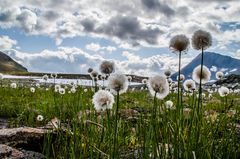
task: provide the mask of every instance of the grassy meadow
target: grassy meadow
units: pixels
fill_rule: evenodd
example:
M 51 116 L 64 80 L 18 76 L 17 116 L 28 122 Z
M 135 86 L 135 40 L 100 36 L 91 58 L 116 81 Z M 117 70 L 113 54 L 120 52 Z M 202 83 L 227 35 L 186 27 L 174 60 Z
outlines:
M 147 87 L 139 89 L 128 89 L 126 93 L 119 95 L 119 103 L 118 118 L 116 116 L 116 101 L 112 108 L 105 111 L 95 111 L 92 99 L 95 92 L 94 87 L 85 87 L 74 85 L 61 85 L 64 89 L 65 93 L 60 93 L 54 89 L 54 85 L 46 87 L 44 83 L 40 85 L 24 86 L 10 87 L 11 83 L 5 83 L 0 89 L 0 117 L 9 119 L 11 127 L 29 126 L 34 127 L 41 127 L 46 125 L 50 122 L 55 122 L 55 130 L 58 136 L 53 139 L 51 135 L 46 136 L 43 146 L 41 145 L 43 154 L 48 158 L 239 158 L 240 148 L 239 120 L 240 100 L 239 93 L 231 93 L 224 97 L 220 97 L 215 88 L 209 88 L 210 90 L 204 92 L 203 100 L 199 110 L 197 113 L 198 92 L 188 93 L 181 92 L 181 100 L 179 105 L 177 105 L 177 93 L 173 91 L 165 98 L 162 100 L 157 99 L 150 95 Z M 116 120 L 117 119 L 117 127 L 116 144 L 114 149 L 115 128 Z M 170 107 L 165 102 L 171 100 L 174 106 Z M 44 119 L 37 119 L 40 114 Z M 34 91 L 30 89 L 34 87 Z

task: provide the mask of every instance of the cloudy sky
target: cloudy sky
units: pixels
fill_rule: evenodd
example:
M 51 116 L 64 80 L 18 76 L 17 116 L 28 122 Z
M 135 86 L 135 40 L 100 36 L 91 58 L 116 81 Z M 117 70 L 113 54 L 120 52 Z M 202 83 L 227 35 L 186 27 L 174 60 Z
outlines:
M 231 56 L 236 58 L 240 58 L 240 5 L 239 0 L 130 0 L 23 0 L 0 0 L 0 46 L 1 50 L 26 67 L 30 71 L 76 73 L 85 73 L 90 66 L 97 69 L 102 60 L 108 59 L 115 62 L 118 70 L 124 73 L 132 73 L 142 75 L 147 75 L 159 73 L 168 68 L 176 70 L 177 66 L 177 55 L 171 52 L 168 48 L 169 41 L 175 34 L 186 34 L 190 39 L 194 31 L 201 29 L 208 31 L 212 34 L 213 40 L 213 46 L 207 50 Z M 188 54 L 183 56 L 183 63 L 185 65 L 200 53 L 190 48 Z

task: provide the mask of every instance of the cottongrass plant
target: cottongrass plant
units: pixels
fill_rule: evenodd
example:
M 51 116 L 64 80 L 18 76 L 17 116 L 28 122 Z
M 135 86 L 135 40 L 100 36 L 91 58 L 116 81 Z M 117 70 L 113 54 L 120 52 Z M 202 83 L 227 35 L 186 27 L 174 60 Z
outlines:
M 211 77 L 211 73 L 209 69 L 205 66 L 198 65 L 198 66 L 194 68 L 192 75 L 192 79 L 198 83 L 199 85 L 204 84 L 206 84 L 208 81 L 209 83 L 209 81 Z
M 111 74 L 115 72 L 115 66 L 114 62 L 108 61 L 106 60 L 104 61 L 100 64 L 99 69 L 103 76 L 102 77 L 104 78 L 100 79 L 103 81 L 103 89 L 104 87 L 105 89 L 104 84 L 106 77 L 107 77 Z
M 216 71 L 216 78 L 217 80 L 221 80 L 224 76 L 224 73 L 222 71 L 218 71 L 217 73 Z
M 192 37 L 192 44 L 193 48 L 197 50 L 201 50 L 201 60 L 200 71 L 198 71 L 200 75 L 198 76 L 201 77 L 205 75 L 201 75 L 204 73 L 204 67 L 203 63 L 204 59 L 203 60 L 204 56 L 204 50 L 205 50 L 211 46 L 212 44 L 212 37 L 210 33 L 202 30 L 198 30 L 196 31 L 195 31 Z M 201 101 L 202 103 L 201 93 L 202 95 L 202 81 L 204 78 L 205 77 L 201 78 L 200 77 L 199 84 L 199 95 L 198 106 L 199 108 Z
M 114 103 L 114 96 L 108 91 L 104 90 L 100 90 L 94 94 L 92 101 L 94 105 L 94 107 L 96 110 L 97 111 L 105 111 L 107 109 L 112 109 L 112 107 Z
M 115 151 L 118 150 L 117 145 L 118 129 L 117 124 L 118 126 L 118 120 L 119 102 L 119 95 L 126 92 L 128 88 L 128 81 L 126 76 L 122 74 L 116 73 L 115 74 L 111 74 L 108 79 L 108 87 L 113 94 L 117 96 L 116 102 L 117 100 L 115 114 L 114 132 L 114 139 L 113 143 L 114 145 L 112 154 L 112 158 L 117 157 L 114 155 L 119 154 Z
M 221 97 L 225 98 L 225 102 L 224 103 L 226 111 L 228 109 L 227 106 L 228 105 L 227 100 L 227 96 L 228 96 L 230 92 L 229 88 L 222 86 L 218 89 L 218 92 L 220 96 Z
M 94 89 L 96 93 L 97 91 L 97 87 L 98 75 L 99 75 L 97 71 L 93 70 L 90 74 L 90 76 L 92 79 L 92 83 L 94 83 Z
M 156 130 L 157 132 L 157 120 L 156 122 L 157 114 L 157 98 L 163 100 L 169 93 L 169 85 L 167 80 L 165 76 L 155 76 L 151 78 L 150 78 L 148 82 L 148 87 L 150 94 L 154 97 L 154 101 L 152 110 L 151 125 L 151 130 L 152 136 L 151 140 L 153 149 L 153 153 L 154 157 L 157 157 L 159 152 L 160 152 L 157 135 Z M 161 110 L 161 107 L 159 107 L 159 110 Z
M 180 77 L 181 71 L 181 59 L 182 53 L 187 53 L 189 47 L 189 43 L 190 43 L 188 38 L 184 35 L 180 34 L 182 35 L 177 35 L 173 37 L 170 41 L 169 48 L 173 51 L 171 52 L 178 53 L 179 62 L 178 63 L 178 77 Z M 180 105 L 179 100 L 180 102 L 180 81 L 178 78 L 178 90 L 177 103 L 177 107 L 181 106 Z

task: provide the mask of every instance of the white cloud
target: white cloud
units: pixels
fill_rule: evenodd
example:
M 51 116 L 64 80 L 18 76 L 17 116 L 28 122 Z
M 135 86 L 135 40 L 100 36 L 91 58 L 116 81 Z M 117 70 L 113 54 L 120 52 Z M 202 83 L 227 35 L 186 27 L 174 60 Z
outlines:
M 101 48 L 101 46 L 99 44 L 91 43 L 86 45 L 86 49 L 92 51 L 96 52 L 100 50 Z
M 12 39 L 7 36 L 0 36 L 0 46 L 1 50 L 5 50 L 10 49 L 15 45 L 17 44 L 17 41 Z
M 100 44 L 96 43 L 89 43 L 91 44 L 87 44 L 85 47 L 86 49 L 92 51 L 96 52 L 100 51 L 100 53 L 104 54 L 105 52 L 106 51 L 110 53 L 117 50 L 117 48 L 112 46 L 101 46 Z
M 240 42 L 239 29 L 221 31 L 221 24 L 225 22 L 236 22 L 240 21 L 239 6 L 237 0 L 227 1 L 204 1 L 200 3 L 195 0 L 179 0 L 177 4 L 175 0 L 162 1 L 150 0 L 137 0 L 127 1 L 117 0 L 113 1 L 109 0 L 105 1 L 85 0 L 79 1 L 73 0 L 70 4 L 68 0 L 53 0 L 45 1 L 35 0 L 37 1 L 25 0 L 17 1 L 2 0 L 0 6 L 0 27 L 4 28 L 19 27 L 28 34 L 42 35 L 47 35 L 55 39 L 57 44 L 60 44 L 64 38 L 89 35 L 87 36 L 106 38 L 115 42 L 121 48 L 138 48 L 143 46 L 168 47 L 169 38 L 176 34 L 181 33 L 187 34 L 189 38 L 196 29 L 201 28 L 210 31 L 213 35 L 215 41 L 217 42 L 218 48 L 222 48 L 232 42 Z
M 30 71 L 45 72 L 52 72 L 75 73 L 86 73 L 88 68 L 91 67 L 97 70 L 101 62 L 105 60 L 102 56 L 95 54 L 90 54 L 81 50 L 81 49 L 73 47 L 74 48 L 66 47 L 59 47 L 56 51 L 46 50 L 33 54 L 19 51 L 11 49 L 5 52 L 15 60 L 24 66 Z M 168 54 L 159 55 L 155 55 L 148 58 L 142 58 L 130 52 L 125 51 L 121 54 L 127 58 L 126 60 L 108 59 L 109 60 L 114 61 L 117 67 L 117 71 L 125 73 L 131 73 L 137 75 L 151 76 L 155 74 L 159 74 L 170 67 L 174 70 L 177 70 L 177 62 L 176 58 Z M 182 57 L 183 64 L 187 64 L 192 58 L 186 57 Z

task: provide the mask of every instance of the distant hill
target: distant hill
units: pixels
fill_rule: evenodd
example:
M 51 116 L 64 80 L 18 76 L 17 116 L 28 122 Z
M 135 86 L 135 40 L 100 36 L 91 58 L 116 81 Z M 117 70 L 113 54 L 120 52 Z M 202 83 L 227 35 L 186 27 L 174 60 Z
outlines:
M 204 65 L 208 67 L 211 71 L 212 74 L 211 78 L 212 80 L 216 79 L 215 76 L 216 71 L 223 71 L 226 75 L 235 74 L 240 75 L 240 60 L 238 59 L 233 58 L 229 56 L 225 56 L 217 53 L 209 52 L 204 52 Z M 191 78 L 193 69 L 201 63 L 201 54 L 200 54 L 195 58 L 187 65 L 183 68 L 181 69 L 181 73 L 185 75 L 186 78 Z M 175 81 L 177 74 L 177 73 L 176 73 L 172 75 L 172 77 Z
M 27 69 L 21 65 L 14 61 L 14 60 L 4 53 L 0 51 L 0 72 L 27 72 Z

